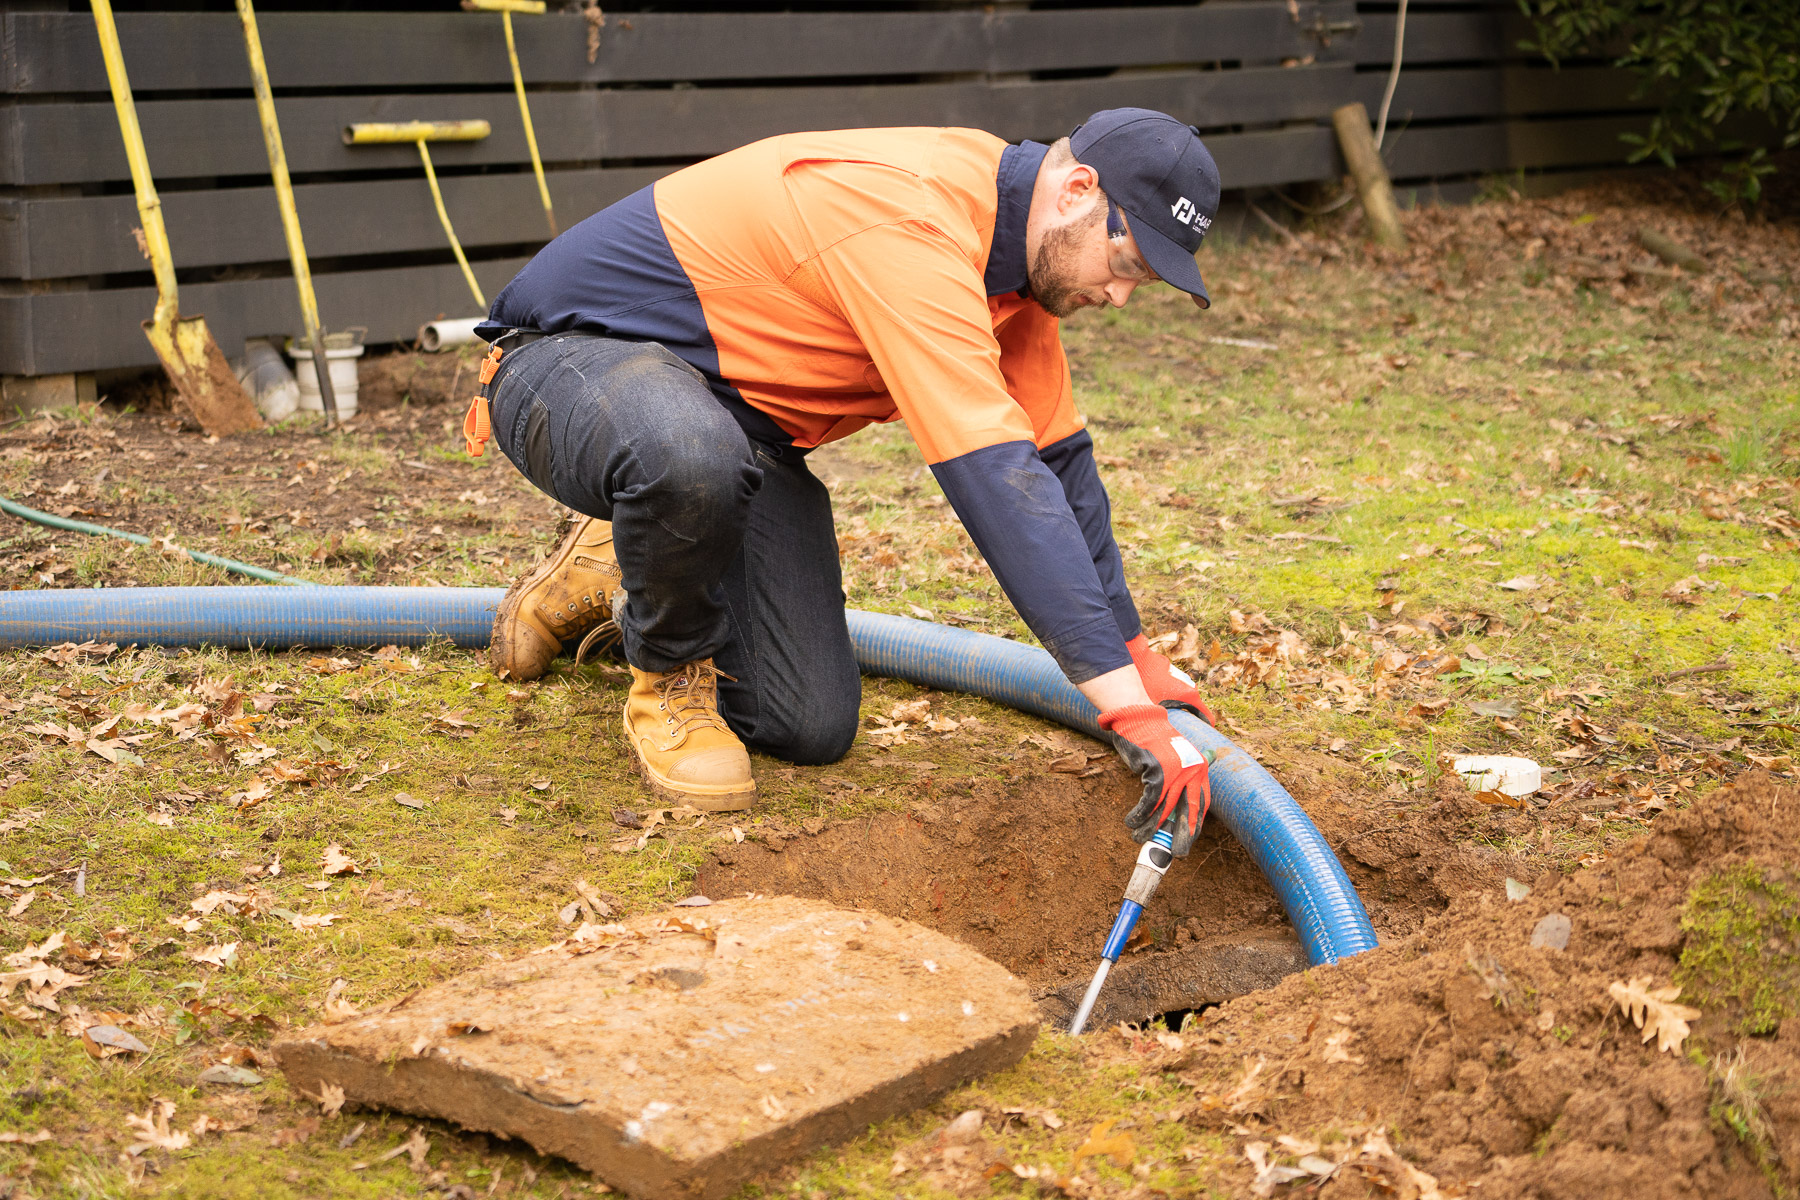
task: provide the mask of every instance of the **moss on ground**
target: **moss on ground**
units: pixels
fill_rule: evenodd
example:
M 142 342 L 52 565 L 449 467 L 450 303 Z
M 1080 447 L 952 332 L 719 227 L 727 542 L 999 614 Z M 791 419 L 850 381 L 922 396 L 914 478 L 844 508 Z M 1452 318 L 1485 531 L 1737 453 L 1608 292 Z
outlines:
M 1732 323 L 1699 282 L 1648 283 L 1622 301 L 1496 251 L 1483 274 L 1405 270 L 1344 240 L 1313 256 L 1271 245 L 1208 245 L 1213 312 L 1158 294 L 1067 326 L 1078 404 L 1089 414 L 1129 575 L 1151 634 L 1194 628 L 1204 665 L 1226 666 L 1266 638 L 1232 610 L 1301 634 L 1310 651 L 1256 685 L 1209 688 L 1233 728 L 1357 761 L 1394 822 L 1425 820 L 1440 756 L 1521 752 L 1552 766 L 1558 823 L 1527 813 L 1477 835 L 1572 868 L 1751 765 L 1791 771 L 1799 699 L 1800 355 L 1792 338 Z M 517 1147 L 427 1122 L 428 1159 L 385 1158 L 416 1126 L 397 1115 L 346 1114 L 324 1121 L 274 1073 L 254 1088 L 198 1083 L 205 1066 L 253 1058 L 272 1030 L 316 1020 L 331 987 L 365 1005 L 556 939 L 583 882 L 615 913 L 636 914 L 680 896 L 718 840 L 902 806 L 927 761 L 935 778 L 1005 776 L 1037 722 L 970 698 L 934 697 L 934 712 L 980 723 L 885 749 L 864 737 L 842 764 L 810 770 L 757 761 L 763 804 L 754 815 L 628 831 L 614 811 L 651 812 L 615 730 L 624 682 L 612 667 L 567 665 L 529 686 L 497 682 L 471 654 L 440 645 L 416 651 L 0 655 L 0 875 L 40 881 L 12 888 L 0 949 L 16 954 L 60 931 L 101 956 L 50 1013 L 11 995 L 0 1010 L 0 1130 L 50 1132 L 44 1143 L 0 1144 L 0 1173 L 41 1196 L 396 1196 L 436 1186 L 545 1197 L 590 1194 L 586 1175 Z M 132 421 L 98 413 L 9 436 L 0 489 L 47 507 L 65 486 L 99 514 L 137 495 L 141 531 L 323 581 L 503 585 L 554 537 L 554 515 L 505 462 L 463 458 L 447 408 L 345 433 L 266 433 L 267 461 L 234 468 L 202 502 L 182 486 L 193 466 L 131 455 Z M 992 1138 L 1010 1162 L 1066 1170 L 1093 1125 L 1127 1124 L 1138 1148 L 1131 1171 L 1087 1161 L 1096 1190 L 1218 1194 L 1236 1143 L 1170 1115 L 1194 1093 L 1128 1044 L 1101 1054 L 1048 1032 L 1022 1064 L 748 1188 L 753 1196 L 940 1195 L 923 1170 L 893 1167 L 962 1109 L 1055 1108 L 1062 1125 L 1017 1119 Z M 900 427 L 884 427 L 816 456 L 834 489 L 850 603 L 1028 638 Z M 1741 999 L 1757 1021 L 1781 1019 L 1793 981 L 1792 885 L 1728 874 L 1691 904 L 1686 987 Z M 39 530 L 5 531 L 0 563 L 20 585 L 217 584 L 233 578 L 153 550 Z M 175 1102 L 177 1129 L 205 1113 L 228 1128 L 121 1161 L 136 1135 L 124 1122 L 161 1096 Z M 69 1032 L 85 1015 L 115 1014 L 150 1052 L 93 1060 Z M 222 718 L 195 737 L 126 714 L 190 702 Z M 1456 655 L 1458 670 L 1396 684 L 1387 649 Z M 868 680 L 866 723 L 920 694 L 907 684 Z M 213 890 L 256 896 L 243 912 L 192 907 Z M 361 873 L 324 877 L 320 855 L 335 844 Z M 1780 953 L 1750 938 L 1774 919 L 1788 941 Z M 1432 613 L 1456 619 L 1450 638 L 1412 624 Z M 330 509 L 337 478 L 367 499 Z M 193 956 L 231 943 L 237 951 L 221 968 Z M 1040 1185 L 998 1179 L 997 1191 L 1029 1195 Z
M 1687 1000 L 1708 1009 L 1725 1008 L 1739 1015 L 1737 1031 L 1753 1037 L 1774 1034 L 1782 1021 L 1800 1012 L 1800 893 L 1795 890 L 1790 872 L 1745 863 L 1714 873 L 1690 892 L 1680 921 L 1686 936 L 1676 976 Z

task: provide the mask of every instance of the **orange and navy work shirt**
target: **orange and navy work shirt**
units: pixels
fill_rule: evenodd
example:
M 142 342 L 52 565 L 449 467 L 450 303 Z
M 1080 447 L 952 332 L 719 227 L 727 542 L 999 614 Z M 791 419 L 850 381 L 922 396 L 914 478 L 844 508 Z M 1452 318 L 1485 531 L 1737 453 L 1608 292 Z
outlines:
M 1075 408 L 1057 320 L 1029 297 L 1024 224 L 1046 146 L 1008 144 L 987 132 L 951 128 L 900 128 L 797 134 L 767 139 L 684 169 L 593 215 L 548 244 L 497 297 L 480 334 L 491 339 L 510 329 L 577 331 L 660 344 L 699 370 L 751 439 L 805 450 L 845 436 L 868 424 L 903 419 L 962 522 L 1022 617 L 1075 683 L 1132 663 L 1124 643 L 1139 632 L 1089 438 Z

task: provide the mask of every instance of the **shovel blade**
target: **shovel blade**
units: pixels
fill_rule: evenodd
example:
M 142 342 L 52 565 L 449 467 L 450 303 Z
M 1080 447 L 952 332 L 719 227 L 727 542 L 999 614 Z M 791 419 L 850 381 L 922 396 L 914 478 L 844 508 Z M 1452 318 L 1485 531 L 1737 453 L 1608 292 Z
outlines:
M 177 412 L 199 424 L 209 435 L 225 436 L 264 428 L 260 416 L 234 374 L 201 315 L 185 318 L 173 314 L 163 320 L 144 321 L 146 335 L 162 362 L 176 392 L 175 405 Z

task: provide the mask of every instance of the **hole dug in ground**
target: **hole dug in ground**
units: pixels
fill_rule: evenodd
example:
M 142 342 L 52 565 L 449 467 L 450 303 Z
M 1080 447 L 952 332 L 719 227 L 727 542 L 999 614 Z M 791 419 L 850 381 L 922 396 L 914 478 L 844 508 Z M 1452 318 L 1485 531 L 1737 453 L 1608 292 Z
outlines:
M 1121 821 L 1140 785 L 1115 765 L 1088 779 L 1048 772 L 1008 782 L 994 779 L 932 780 L 902 812 L 886 812 L 826 826 L 814 834 L 778 828 L 718 851 L 696 876 L 696 892 L 719 899 L 750 893 L 809 897 L 909 918 L 967 943 L 1029 982 L 1048 1022 L 1065 1026 L 1094 970 L 1137 851 Z M 1200 1009 L 1274 984 L 1307 964 L 1296 935 L 1269 884 L 1219 820 L 1209 819 L 1190 856 L 1173 865 L 1139 925 L 1139 936 L 1113 973 L 1092 1023 L 1096 1026 Z M 1485 858 L 1425 830 L 1401 835 L 1367 805 L 1347 802 L 1325 772 L 1342 774 L 1342 765 L 1326 758 L 1316 770 L 1292 769 L 1283 776 L 1334 846 L 1367 831 L 1364 859 L 1342 855 L 1383 939 L 1409 934 L 1463 886 L 1491 886 L 1505 875 L 1512 861 L 1494 853 Z

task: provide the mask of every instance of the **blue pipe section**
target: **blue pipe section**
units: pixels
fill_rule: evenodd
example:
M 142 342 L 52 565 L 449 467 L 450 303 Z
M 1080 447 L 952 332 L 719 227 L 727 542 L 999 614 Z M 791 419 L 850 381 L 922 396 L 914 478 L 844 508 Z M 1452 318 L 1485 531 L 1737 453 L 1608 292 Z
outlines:
M 485 648 L 503 589 L 370 587 L 295 588 L 230 586 L 187 588 L 29 590 L 0 593 L 0 647 L 10 648 L 89 639 L 163 646 L 208 645 L 231 649 L 425 644 L 440 639 L 468 648 Z M 1176 711 L 1171 720 L 1190 741 L 1218 755 L 1211 767 L 1212 813 L 1243 844 L 1279 896 L 1313 964 L 1331 963 L 1377 946 L 1375 934 L 1358 896 L 1327 842 L 1293 798 L 1254 760 L 1200 719 Z M 896 616 L 851 610 L 847 615 L 860 666 L 868 674 L 896 677 L 941 690 L 972 693 L 1106 740 L 1096 723 L 1097 713 L 1044 651 L 1000 638 Z
M 231 649 L 317 647 L 419 646 L 446 639 L 466 648 L 486 648 L 503 589 L 351 586 L 299 588 L 257 586 L 49 589 L 0 593 L 0 648 L 90 640 L 165 646 L 212 646 Z
M 1123 952 L 1128 941 L 1143 910 L 1141 905 L 1131 900 L 1123 901 L 1101 952 L 1101 957 L 1109 962 L 1116 963 Z

